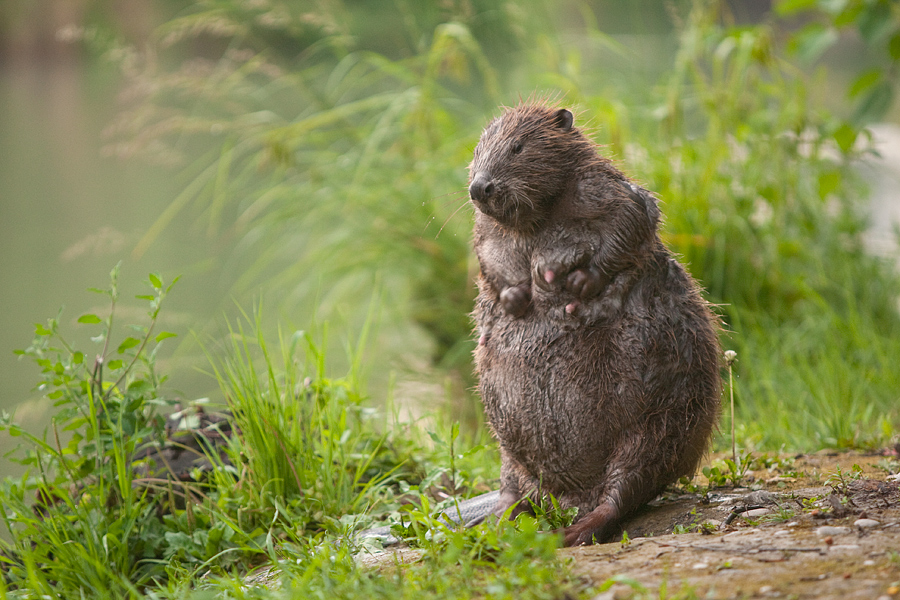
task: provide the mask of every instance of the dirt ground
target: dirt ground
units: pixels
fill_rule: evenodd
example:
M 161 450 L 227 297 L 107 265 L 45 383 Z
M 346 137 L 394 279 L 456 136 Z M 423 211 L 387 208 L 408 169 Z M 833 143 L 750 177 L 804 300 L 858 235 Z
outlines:
M 740 488 L 727 483 L 713 488 L 703 474 L 640 510 L 622 526 L 628 535 L 618 542 L 559 550 L 560 556 L 570 561 L 573 571 L 603 590 L 593 600 L 688 597 L 726 599 L 760 598 L 865 600 L 900 600 L 900 474 L 900 461 L 895 450 L 869 454 L 822 451 L 812 455 L 757 457 L 740 479 Z M 361 563 L 375 568 L 420 560 L 421 551 L 394 547 L 385 553 L 358 557 Z M 722 455 L 711 456 L 704 464 L 726 470 Z
M 561 556 L 570 558 L 574 570 L 599 585 L 614 577 L 623 581 L 602 592 L 595 600 L 608 600 L 636 597 L 668 597 L 689 588 L 699 598 L 900 599 L 900 484 L 895 474 L 900 464 L 894 451 L 870 455 L 824 451 L 811 455 L 773 457 L 753 464 L 758 470 L 746 472 L 739 488 L 724 486 L 707 491 L 707 479 L 700 474 L 686 491 L 658 499 L 625 523 L 627 541 L 561 550 Z

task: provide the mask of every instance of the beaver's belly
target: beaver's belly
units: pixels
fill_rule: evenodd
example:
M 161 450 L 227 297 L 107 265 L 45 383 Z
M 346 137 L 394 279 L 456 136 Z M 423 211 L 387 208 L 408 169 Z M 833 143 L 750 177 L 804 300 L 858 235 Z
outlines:
M 504 318 L 495 324 L 490 337 L 476 353 L 482 397 L 487 415 L 500 444 L 509 453 L 549 490 L 568 490 L 596 486 L 604 476 L 608 461 L 624 433 L 632 429 L 634 416 L 641 408 L 634 405 L 639 382 L 631 369 L 622 368 L 635 362 L 617 353 L 617 328 L 605 326 L 594 326 L 564 331 L 547 321 Z

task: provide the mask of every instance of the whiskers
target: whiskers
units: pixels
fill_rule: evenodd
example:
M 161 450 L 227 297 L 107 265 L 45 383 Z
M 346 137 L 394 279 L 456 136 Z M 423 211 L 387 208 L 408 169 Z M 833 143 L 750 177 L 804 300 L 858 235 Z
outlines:
M 534 189 L 530 186 L 523 184 L 515 187 L 510 190 L 510 198 L 513 208 L 511 216 L 514 222 L 513 225 L 516 229 L 530 229 L 534 224 L 538 208 L 534 200 Z
M 449 197 L 449 201 L 458 201 L 462 198 L 462 201 L 452 212 L 446 219 L 440 227 L 435 235 L 434 239 L 438 239 L 445 228 L 450 222 L 463 208 L 469 204 L 468 189 L 462 191 L 458 190 L 435 198 L 435 199 Z M 433 213 L 426 222 L 423 228 L 423 233 L 431 225 L 434 220 L 435 214 Z

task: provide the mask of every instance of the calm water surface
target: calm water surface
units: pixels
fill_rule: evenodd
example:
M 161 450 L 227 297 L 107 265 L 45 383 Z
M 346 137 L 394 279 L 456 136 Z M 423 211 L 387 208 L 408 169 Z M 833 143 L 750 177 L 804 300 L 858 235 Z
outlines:
M 146 304 L 133 298 L 148 291 L 142 283 L 151 271 L 159 272 L 167 281 L 180 274 L 182 279 L 169 296 L 162 327 L 180 334 L 181 343 L 172 340 L 167 367 L 173 387 L 187 399 L 210 393 L 214 386 L 210 379 L 192 368 L 203 363 L 189 333 L 198 323 L 207 323 L 210 311 L 221 309 L 223 295 L 227 296 L 227 283 L 218 275 L 222 270 L 202 231 L 191 229 L 191 218 L 168 230 L 141 259 L 131 256 L 137 241 L 180 189 L 177 173 L 135 162 L 127 163 L 102 156 L 102 130 L 115 112 L 116 74 L 108 70 L 74 64 L 63 67 L 0 70 L 0 409 L 15 413 L 18 420 L 36 432 L 47 425 L 49 404 L 33 390 L 40 372 L 30 361 L 16 357 L 12 350 L 28 347 L 36 324 L 54 316 L 63 307 L 63 329 L 90 358 L 100 349 L 87 339 L 98 331 L 74 322 L 84 312 L 108 313 L 104 297 L 85 291 L 89 287 L 106 288 L 111 268 L 121 260 L 119 323 L 145 322 Z M 11 439 L 0 433 L 0 452 L 11 447 Z M 6 473 L 5 461 L 0 461 L 0 476 Z M 119 340 L 127 334 L 119 329 Z M 202 322 L 195 315 L 206 315 Z

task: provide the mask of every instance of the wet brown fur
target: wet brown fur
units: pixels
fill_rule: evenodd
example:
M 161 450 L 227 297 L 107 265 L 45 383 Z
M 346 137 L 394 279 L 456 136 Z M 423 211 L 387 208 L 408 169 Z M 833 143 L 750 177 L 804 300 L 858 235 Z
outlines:
M 541 102 L 509 108 L 488 124 L 477 146 L 470 169 L 470 193 L 476 209 L 474 243 L 481 269 L 474 319 L 479 337 L 475 358 L 483 404 L 501 449 L 501 500 L 494 513 L 501 514 L 522 498 L 553 494 L 564 507 L 579 507 L 579 517 L 564 533 L 567 546 L 602 541 L 617 533 L 618 521 L 682 476 L 693 473 L 704 451 L 718 414 L 720 387 L 716 320 L 691 277 L 660 241 L 657 231 L 660 214 L 655 197 L 629 181 L 574 125 L 567 110 Z

